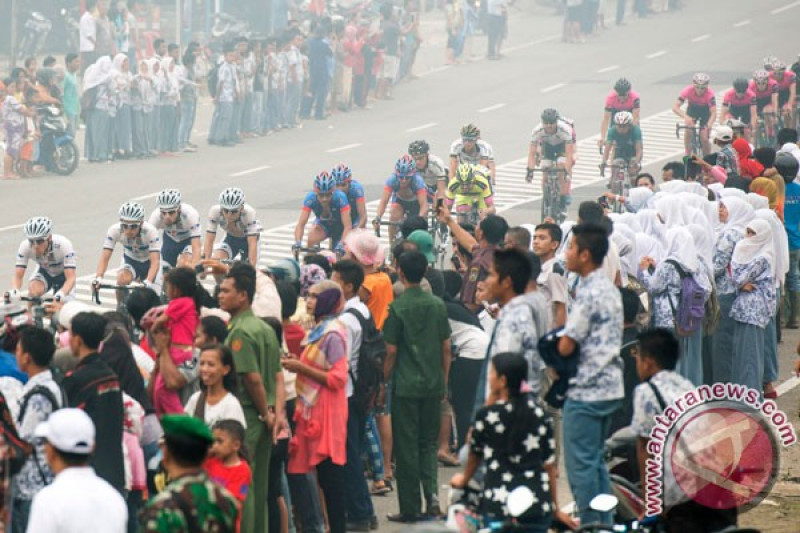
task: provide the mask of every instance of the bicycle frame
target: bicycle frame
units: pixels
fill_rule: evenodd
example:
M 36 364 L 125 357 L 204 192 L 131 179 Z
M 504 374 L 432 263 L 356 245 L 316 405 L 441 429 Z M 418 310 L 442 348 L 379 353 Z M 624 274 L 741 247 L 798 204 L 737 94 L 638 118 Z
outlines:
M 680 130 L 686 130 L 686 135 L 690 135 L 690 153 L 705 156 L 702 146 L 701 135 L 703 129 L 700 125 L 696 123 L 692 126 L 683 125 L 679 123 L 676 123 L 676 138 L 680 139 Z
M 541 220 L 548 218 L 555 220 L 559 225 L 566 217 L 566 213 L 561 213 L 560 200 L 561 193 L 560 180 L 561 175 L 566 175 L 566 170 L 554 165 L 546 168 L 536 168 L 532 169 L 534 175 L 537 172 L 542 173 L 544 180 L 544 185 L 542 191 Z

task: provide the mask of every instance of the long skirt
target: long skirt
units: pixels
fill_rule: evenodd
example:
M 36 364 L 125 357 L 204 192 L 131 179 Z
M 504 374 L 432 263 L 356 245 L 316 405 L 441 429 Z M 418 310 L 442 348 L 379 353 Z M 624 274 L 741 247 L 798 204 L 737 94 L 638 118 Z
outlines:
M 701 328 L 690 336 L 680 337 L 681 354 L 676 365 L 675 371 L 690 381 L 696 386 L 703 385 L 702 332 Z
M 144 156 L 149 155 L 150 151 L 149 134 L 149 122 L 151 113 L 146 113 L 141 110 L 132 110 L 131 116 L 132 128 L 132 143 L 133 153 L 138 156 Z
M 758 391 L 762 391 L 764 372 L 765 338 L 765 328 L 750 324 L 735 321 L 733 339 L 733 346 L 732 377 L 731 382 L 743 385 Z
M 727 382 L 731 380 L 732 364 L 734 320 L 729 316 L 733 302 L 735 299 L 735 294 L 720 294 L 718 298 L 720 310 L 720 316 L 718 326 L 713 336 L 712 363 L 712 378 L 714 382 Z
M 107 110 L 97 109 L 93 109 L 88 112 L 88 118 L 86 126 L 86 133 L 85 154 L 87 159 L 92 162 L 103 161 L 109 160 L 111 156 L 111 118 Z
M 163 152 L 178 152 L 178 124 L 177 105 L 165 105 L 161 107 L 160 118 L 159 145 L 159 150 Z
M 773 316 L 767 325 L 764 332 L 764 360 L 763 379 L 764 383 L 770 383 L 775 381 L 779 378 L 778 361 L 777 336 L 777 316 Z
M 129 105 L 124 105 L 117 110 L 117 115 L 112 119 L 113 127 L 113 150 L 116 152 L 123 152 L 130 153 L 132 150 L 132 124 L 131 109 Z
M 160 151 L 161 142 L 160 140 L 161 118 L 161 112 L 163 105 L 153 105 L 153 109 L 150 115 L 150 119 L 149 128 L 150 134 L 149 138 L 151 151 Z

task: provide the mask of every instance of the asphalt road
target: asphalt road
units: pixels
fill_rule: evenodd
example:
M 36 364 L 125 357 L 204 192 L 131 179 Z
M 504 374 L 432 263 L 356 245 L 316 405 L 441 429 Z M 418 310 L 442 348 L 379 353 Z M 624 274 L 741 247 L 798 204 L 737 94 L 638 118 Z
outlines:
M 83 164 L 71 178 L 50 176 L 20 181 L 0 181 L 0 264 L 6 265 L 1 290 L 11 277 L 15 252 L 22 238 L 21 225 L 29 216 L 43 214 L 54 218 L 55 231 L 71 238 L 79 255 L 79 276 L 93 275 L 106 229 L 116 220 L 118 205 L 132 198 L 142 199 L 148 209 L 154 207 L 154 194 L 166 187 L 179 187 L 185 200 L 205 213 L 225 186 L 240 185 L 267 229 L 295 222 L 303 198 L 315 174 L 344 160 L 367 190 L 368 199 L 377 199 L 394 162 L 412 139 L 427 138 L 436 154 L 444 155 L 463 123 L 474 122 L 481 127 L 484 138 L 493 145 L 498 163 L 505 164 L 504 187 L 516 195 L 505 215 L 512 224 L 538 221 L 538 204 L 521 202 L 535 199 L 537 188 L 524 186 L 518 159 L 525 157 L 530 132 L 543 108 L 553 107 L 575 120 L 578 136 L 588 148 L 599 130 L 604 98 L 618 76 L 628 77 L 642 97 L 643 118 L 666 111 L 697 70 L 711 73 L 713 90 L 720 96 L 736 76 L 750 74 L 768 54 L 793 62 L 797 44 L 791 40 L 800 12 L 800 3 L 786 0 L 705 0 L 692 2 L 679 13 L 629 20 L 627 26 L 614 27 L 613 16 L 607 16 L 607 29 L 584 45 L 570 45 L 560 42 L 561 20 L 545 10 L 513 11 L 503 60 L 470 62 L 454 67 L 443 67 L 443 38 L 436 33 L 444 26 L 439 15 L 432 15 L 423 25 L 427 39 L 417 62 L 420 79 L 397 86 L 394 101 L 375 103 L 370 110 L 339 114 L 324 122 L 307 121 L 303 128 L 253 140 L 233 149 L 209 147 L 204 142 L 212 108 L 207 104 L 200 107 L 195 138 L 201 150 L 174 158 L 95 165 Z M 652 151 L 645 132 L 645 154 L 652 162 L 647 169 L 657 175 L 664 158 L 674 157 L 680 146 L 668 132 L 673 119 L 663 114 L 652 121 L 660 127 L 650 138 L 658 149 Z M 581 200 L 597 197 L 603 186 L 587 179 L 585 186 L 574 191 L 573 211 Z M 396 511 L 396 497 L 375 498 L 378 516 Z M 446 483 L 455 469 L 442 469 L 439 483 Z M 477 38 L 473 50 L 484 52 L 486 39 Z M 596 150 L 581 150 L 581 158 L 596 157 Z M 563 475 L 560 485 L 563 500 L 569 500 Z M 401 531 L 389 525 L 382 518 L 381 531 Z M 788 368 L 788 352 L 782 348 L 782 368 Z

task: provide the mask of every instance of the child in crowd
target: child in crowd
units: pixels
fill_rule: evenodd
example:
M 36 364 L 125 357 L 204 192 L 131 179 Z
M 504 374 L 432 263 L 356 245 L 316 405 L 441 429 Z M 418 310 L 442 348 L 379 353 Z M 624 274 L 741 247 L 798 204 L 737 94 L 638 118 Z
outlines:
M 211 480 L 223 486 L 236 498 L 240 505 L 240 513 L 237 519 L 236 532 L 240 532 L 241 522 L 241 506 L 245 501 L 252 478 L 252 473 L 248 463 L 244 444 L 245 428 L 241 423 L 235 420 L 226 419 L 216 422 L 212 428 L 214 441 L 209 455 L 204 464 L 204 469 Z

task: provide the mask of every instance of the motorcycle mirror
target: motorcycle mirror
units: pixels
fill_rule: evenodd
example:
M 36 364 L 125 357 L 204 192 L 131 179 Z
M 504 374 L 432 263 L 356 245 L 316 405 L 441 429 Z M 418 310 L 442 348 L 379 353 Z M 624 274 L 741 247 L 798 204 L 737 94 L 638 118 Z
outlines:
M 527 486 L 520 486 L 510 492 L 507 498 L 506 503 L 510 515 L 515 518 L 522 516 L 533 505 L 535 498 L 534 494 Z
M 615 508 L 618 503 L 618 499 L 616 496 L 609 494 L 599 494 L 590 501 L 590 508 L 595 511 L 603 513 L 609 512 Z

